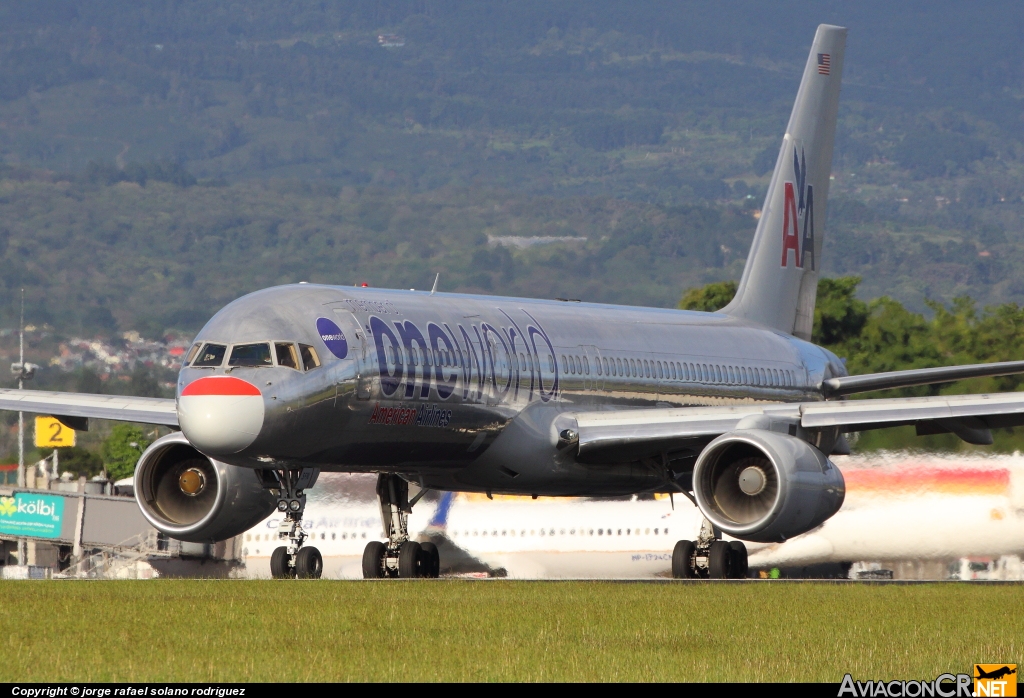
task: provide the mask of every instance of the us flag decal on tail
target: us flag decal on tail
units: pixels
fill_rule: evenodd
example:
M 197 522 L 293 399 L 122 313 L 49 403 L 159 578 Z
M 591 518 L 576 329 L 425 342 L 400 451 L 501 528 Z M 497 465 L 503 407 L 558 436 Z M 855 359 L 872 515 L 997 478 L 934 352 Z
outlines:
M 818 74 L 827 76 L 830 75 L 831 59 L 830 54 L 824 53 L 817 54 Z

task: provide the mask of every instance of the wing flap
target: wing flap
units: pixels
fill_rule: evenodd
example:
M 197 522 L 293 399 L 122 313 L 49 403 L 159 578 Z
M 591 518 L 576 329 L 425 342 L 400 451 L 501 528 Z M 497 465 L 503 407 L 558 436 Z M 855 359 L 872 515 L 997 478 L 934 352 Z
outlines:
M 943 396 L 807 403 L 801 404 L 801 425 L 809 428 L 835 426 L 851 431 L 937 420 L 952 420 L 968 418 L 982 418 L 988 425 L 998 427 L 1024 424 L 1024 392 L 991 394 Z
M 164 425 L 177 427 L 178 423 L 175 400 L 168 398 L 150 398 L 29 390 L 1 389 L 0 394 L 0 410 L 21 411 L 40 414 L 103 419 Z

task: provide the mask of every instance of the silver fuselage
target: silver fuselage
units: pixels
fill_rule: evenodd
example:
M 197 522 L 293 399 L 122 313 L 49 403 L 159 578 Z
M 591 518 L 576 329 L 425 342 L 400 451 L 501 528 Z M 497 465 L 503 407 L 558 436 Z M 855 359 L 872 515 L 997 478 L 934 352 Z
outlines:
M 669 407 L 820 400 L 822 379 L 845 372 L 833 353 L 784 333 L 740 321 L 725 314 L 531 299 L 298 284 L 261 290 L 229 303 L 207 323 L 195 340 L 235 344 L 282 341 L 304 343 L 316 348 L 322 365 L 306 372 L 282 366 L 181 368 L 176 394 L 201 377 L 228 374 L 259 387 L 266 413 L 258 437 L 245 449 L 219 460 L 247 467 L 315 467 L 327 471 L 394 471 L 426 486 L 445 489 L 552 495 L 603 495 L 632 493 L 664 487 L 664 476 L 630 458 L 599 464 L 583 464 L 557 448 L 560 414 L 613 408 Z M 342 359 L 333 354 L 316 330 L 318 318 L 328 318 L 341 329 L 348 343 Z

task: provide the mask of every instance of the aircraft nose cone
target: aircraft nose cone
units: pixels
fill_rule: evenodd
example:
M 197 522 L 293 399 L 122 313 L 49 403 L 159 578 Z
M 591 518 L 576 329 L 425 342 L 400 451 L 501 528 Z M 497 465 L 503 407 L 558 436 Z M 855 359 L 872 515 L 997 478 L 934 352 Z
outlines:
M 253 442 L 261 430 L 264 419 L 264 404 L 262 395 L 257 387 L 246 381 L 231 376 L 211 376 L 198 379 L 186 386 L 179 397 L 177 407 L 179 424 L 185 437 L 200 451 L 209 455 L 226 455 L 239 452 Z

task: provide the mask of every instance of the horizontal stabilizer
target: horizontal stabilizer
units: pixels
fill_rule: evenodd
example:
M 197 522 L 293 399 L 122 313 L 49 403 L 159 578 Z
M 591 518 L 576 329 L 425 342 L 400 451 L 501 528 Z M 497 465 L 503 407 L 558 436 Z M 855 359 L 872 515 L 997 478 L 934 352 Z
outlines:
M 1024 373 L 1024 361 L 992 363 L 917 369 L 831 378 L 824 381 L 822 387 L 825 394 L 831 398 L 864 392 L 943 383 L 972 378 L 1017 374 Z

